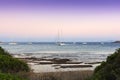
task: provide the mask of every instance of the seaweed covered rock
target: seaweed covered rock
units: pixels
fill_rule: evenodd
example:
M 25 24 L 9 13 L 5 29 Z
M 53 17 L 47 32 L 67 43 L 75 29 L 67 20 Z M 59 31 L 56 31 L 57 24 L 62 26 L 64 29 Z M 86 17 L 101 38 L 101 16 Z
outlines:
M 102 62 L 100 66 L 96 67 L 96 68 L 92 77 L 90 77 L 92 78 L 88 80 L 120 80 L 120 48 L 118 49 L 117 49 L 115 53 L 107 57 L 107 58 L 106 62 Z

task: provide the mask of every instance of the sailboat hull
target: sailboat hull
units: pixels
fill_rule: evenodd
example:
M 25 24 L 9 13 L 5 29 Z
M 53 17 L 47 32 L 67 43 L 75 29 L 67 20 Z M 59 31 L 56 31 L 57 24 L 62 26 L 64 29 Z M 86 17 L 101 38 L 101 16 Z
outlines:
M 58 42 L 57 45 L 60 46 L 64 46 L 66 44 L 64 43 Z

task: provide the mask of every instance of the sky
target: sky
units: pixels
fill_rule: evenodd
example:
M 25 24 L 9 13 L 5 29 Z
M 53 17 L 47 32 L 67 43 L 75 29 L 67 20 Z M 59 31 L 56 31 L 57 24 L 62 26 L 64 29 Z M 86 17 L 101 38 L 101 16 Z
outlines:
M 120 40 L 120 0 L 0 0 L 0 41 L 6 42 L 7 41 L 13 41 L 26 42 L 26 41 L 30 42 L 34 41 L 41 42 L 45 42 L 47 41 L 52 42 L 56 41 L 58 36 L 58 32 L 60 32 L 60 37 L 61 41 L 103 41 Z

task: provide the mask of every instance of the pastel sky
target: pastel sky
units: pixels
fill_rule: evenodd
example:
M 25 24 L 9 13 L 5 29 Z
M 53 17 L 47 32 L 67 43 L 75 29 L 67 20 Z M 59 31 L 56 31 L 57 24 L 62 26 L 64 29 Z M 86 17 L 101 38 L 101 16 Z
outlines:
M 120 40 L 120 0 L 0 0 L 0 41 L 49 41 L 56 41 L 59 30 L 61 33 L 61 40 L 64 41 L 105 41 L 116 40 Z

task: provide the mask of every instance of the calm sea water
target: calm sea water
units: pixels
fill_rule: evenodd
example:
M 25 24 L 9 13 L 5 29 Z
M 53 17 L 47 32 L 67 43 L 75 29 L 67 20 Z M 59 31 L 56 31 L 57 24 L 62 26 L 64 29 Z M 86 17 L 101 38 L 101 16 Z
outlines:
M 67 45 L 61 46 L 56 45 L 56 43 L 44 42 L 45 43 L 41 42 L 32 42 L 32 44 L 30 43 L 25 42 L 23 43 L 24 42 L 20 42 L 16 44 L 8 44 L 10 43 L 0 44 L 1 48 L 2 47 L 8 51 L 12 54 L 22 54 L 29 55 L 41 58 L 69 58 L 69 59 L 81 61 L 86 62 L 91 61 L 89 62 L 98 61 L 104 61 L 108 55 L 112 54 L 117 48 L 120 48 L 120 44 L 118 43 L 114 43 L 106 42 L 102 43 L 98 42 L 93 42 L 81 43 L 83 42 L 71 43 L 70 42 L 64 43 Z

